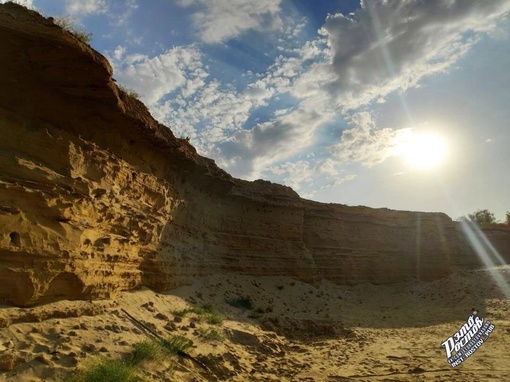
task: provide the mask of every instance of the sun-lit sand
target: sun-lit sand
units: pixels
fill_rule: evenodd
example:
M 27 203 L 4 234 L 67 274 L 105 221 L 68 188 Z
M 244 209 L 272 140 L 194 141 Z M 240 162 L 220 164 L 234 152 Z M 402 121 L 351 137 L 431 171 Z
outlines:
M 77 367 L 82 368 L 99 356 L 119 358 L 130 353 L 133 344 L 145 339 L 146 335 L 123 313 L 123 309 L 164 336 L 180 334 L 194 341 L 189 354 L 209 364 L 215 378 L 190 361 L 172 355 L 164 362 L 148 365 L 143 372 L 147 380 L 164 381 L 202 381 L 211 380 L 250 381 L 510 381 L 510 310 L 510 304 L 493 282 L 488 271 L 471 271 L 457 274 L 443 280 L 383 286 L 367 285 L 347 287 L 324 282 L 317 285 L 306 284 L 289 278 L 262 278 L 223 275 L 196 280 L 194 284 L 160 294 L 147 289 L 126 293 L 116 301 L 65 301 L 29 309 L 6 307 L 0 308 L 2 366 L 15 362 L 14 370 L 0 373 L 0 381 L 45 381 L 62 380 Z M 473 308 L 479 309 L 479 315 L 497 326 L 489 339 L 476 353 L 455 369 L 448 364 L 441 343 L 459 329 Z M 173 312 L 206 303 L 215 307 L 227 317 L 220 325 L 210 325 L 192 313 L 178 318 Z M 252 304 L 250 309 L 237 308 L 226 302 L 249 298 Z M 509 266 L 497 268 L 497 272 L 509 280 Z M 212 329 L 221 335 L 221 339 L 207 339 Z

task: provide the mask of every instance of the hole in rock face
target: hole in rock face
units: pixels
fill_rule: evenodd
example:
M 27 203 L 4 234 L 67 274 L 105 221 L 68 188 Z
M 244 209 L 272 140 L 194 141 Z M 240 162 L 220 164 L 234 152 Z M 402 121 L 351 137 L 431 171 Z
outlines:
M 100 198 L 101 197 L 107 193 L 107 191 L 108 190 L 99 188 L 95 190 L 94 190 L 93 194 L 96 199 Z
M 20 237 L 19 233 L 15 232 L 11 232 L 9 235 L 10 239 L 10 243 L 11 245 L 19 247 L 21 243 Z

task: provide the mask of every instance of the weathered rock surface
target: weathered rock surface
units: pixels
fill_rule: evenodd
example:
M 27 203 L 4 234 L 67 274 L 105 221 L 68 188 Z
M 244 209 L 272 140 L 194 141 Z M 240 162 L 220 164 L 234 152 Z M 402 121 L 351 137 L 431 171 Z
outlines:
M 248 182 L 235 179 L 217 167 L 212 160 L 199 156 L 191 145 L 154 120 L 143 104 L 119 90 L 112 77 L 112 69 L 105 58 L 44 17 L 13 4 L 0 5 L 0 279 L 0 299 L 19 305 L 31 305 L 59 299 L 102 299 L 142 285 L 161 290 L 185 283 L 200 275 L 227 272 L 255 275 L 286 275 L 309 281 L 325 278 L 337 283 L 392 283 L 415 278 L 429 280 L 444 276 L 457 267 L 470 268 L 480 263 L 455 223 L 444 214 L 397 211 L 318 203 L 302 199 L 290 188 L 263 181 Z M 509 249 L 509 232 L 498 231 L 498 246 Z

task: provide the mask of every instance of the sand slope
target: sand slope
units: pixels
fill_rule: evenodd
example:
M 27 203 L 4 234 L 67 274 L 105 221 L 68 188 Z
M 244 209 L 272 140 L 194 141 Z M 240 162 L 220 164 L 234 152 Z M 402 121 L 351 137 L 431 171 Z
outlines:
M 210 380 L 247 381 L 497 381 L 510 380 L 510 304 L 488 270 L 459 273 L 443 280 L 385 286 L 364 285 L 351 287 L 339 286 L 328 282 L 312 285 L 283 277 L 214 276 L 197 280 L 194 284 L 161 294 L 145 289 L 124 294 L 118 300 L 97 302 L 77 301 L 64 301 L 29 309 L 2 307 L 0 313 L 0 367 L 13 370 L 0 372 L 0 381 L 53 381 L 87 365 L 92 360 L 101 356 L 118 358 L 130 353 L 131 345 L 147 337 L 123 312 L 122 308 L 164 336 L 179 334 L 193 340 L 194 346 L 188 353 L 208 364 L 217 377 L 211 377 L 192 361 L 169 356 L 165 362 L 150 365 L 140 372 L 150 381 L 205 381 Z M 441 343 L 460 328 L 474 305 L 480 310 L 479 314 L 497 326 L 490 338 L 476 353 L 455 369 L 449 366 Z M 205 303 L 212 304 L 227 317 L 221 325 L 210 325 L 193 313 L 177 319 L 173 312 Z M 235 308 L 226 302 L 249 297 L 252 309 Z M 510 267 L 504 266 L 492 270 L 508 285 L 510 277 Z M 206 339 L 212 329 L 223 335 L 220 340 Z

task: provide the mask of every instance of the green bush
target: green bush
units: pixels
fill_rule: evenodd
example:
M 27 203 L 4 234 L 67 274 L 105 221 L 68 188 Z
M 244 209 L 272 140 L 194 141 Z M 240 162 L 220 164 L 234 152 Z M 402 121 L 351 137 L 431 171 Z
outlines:
M 221 324 L 224 320 L 224 316 L 211 304 L 205 304 L 200 306 L 176 311 L 172 313 L 177 316 L 183 317 L 189 313 L 195 314 L 201 321 L 205 321 L 210 324 L 217 325 Z
M 135 366 L 127 363 L 121 360 L 114 360 L 103 358 L 91 364 L 86 368 L 65 381 L 71 382 L 143 382 L 143 379 L 137 376 Z
M 184 352 L 192 346 L 192 341 L 182 336 L 175 336 L 171 338 L 163 340 L 149 339 L 133 345 L 133 350 L 130 357 L 125 360 L 114 360 L 106 358 L 100 358 L 91 363 L 83 370 L 64 380 L 58 380 L 62 382 L 144 382 L 143 378 L 137 375 L 137 371 L 142 363 L 149 361 L 154 361 L 158 362 L 163 361 L 169 354 L 177 354 Z M 166 372 L 171 371 L 170 367 Z
M 497 221 L 494 214 L 485 208 L 484 210 L 478 210 L 472 214 L 468 214 L 468 218 L 479 225 L 486 224 L 495 224 L 498 222 Z
M 217 312 L 213 313 L 209 313 L 206 317 L 206 322 L 212 325 L 219 325 L 223 323 L 224 317 L 223 315 Z
M 208 329 L 199 328 L 198 331 L 199 336 L 205 339 L 205 340 L 214 341 L 220 341 L 224 339 L 225 337 L 223 333 L 215 329 L 210 328 Z
M 207 323 L 214 325 L 218 325 L 222 323 L 224 319 L 224 316 L 211 304 L 203 304 L 199 309 L 199 313 L 196 314 L 203 316 L 205 319 Z
M 155 340 L 146 340 L 136 344 L 133 347 L 132 357 L 130 361 L 133 365 L 137 365 L 142 363 L 146 361 L 162 361 L 168 353 L 168 351 L 159 341 Z
M 192 311 L 189 309 L 185 309 L 181 310 L 173 311 L 172 314 L 176 316 L 183 317 L 188 313 Z
M 169 338 L 161 340 L 161 345 L 169 351 L 174 354 L 178 354 L 182 352 L 186 352 L 190 348 L 193 346 L 193 342 L 185 337 L 178 335 Z

